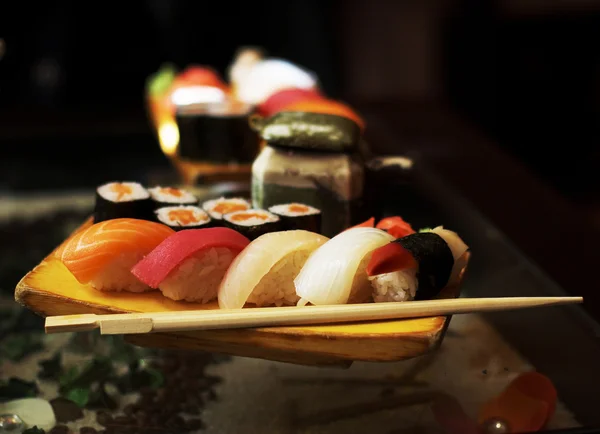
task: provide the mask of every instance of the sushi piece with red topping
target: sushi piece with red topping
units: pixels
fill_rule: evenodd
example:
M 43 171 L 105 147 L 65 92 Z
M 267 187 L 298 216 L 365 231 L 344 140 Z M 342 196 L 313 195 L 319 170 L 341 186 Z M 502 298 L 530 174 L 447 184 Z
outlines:
M 152 288 L 157 288 L 169 299 L 206 303 L 216 299 L 220 283 L 234 258 L 250 243 L 248 239 L 236 231 L 226 228 L 207 228 L 205 229 L 188 229 L 177 232 L 163 241 L 131 269 L 131 273 L 142 282 Z

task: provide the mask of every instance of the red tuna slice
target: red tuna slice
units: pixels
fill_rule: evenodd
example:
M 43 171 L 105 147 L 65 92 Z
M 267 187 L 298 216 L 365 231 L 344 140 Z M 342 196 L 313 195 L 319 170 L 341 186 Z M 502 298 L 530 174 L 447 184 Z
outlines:
M 389 273 L 402 270 L 416 267 L 417 263 L 411 253 L 399 244 L 392 241 L 391 243 L 374 250 L 366 269 L 368 276 L 372 276 Z
M 285 110 L 286 107 L 297 102 L 307 100 L 322 99 L 324 98 L 318 89 L 285 88 L 274 93 L 258 107 L 260 114 L 264 116 L 269 117 L 280 111 Z
M 169 274 L 173 270 L 189 257 L 202 250 L 212 248 L 228 248 L 237 255 L 250 243 L 249 239 L 232 229 L 218 227 L 220 228 L 192 229 L 182 230 L 168 237 L 131 269 L 133 275 L 152 288 L 157 288 L 160 284 Z

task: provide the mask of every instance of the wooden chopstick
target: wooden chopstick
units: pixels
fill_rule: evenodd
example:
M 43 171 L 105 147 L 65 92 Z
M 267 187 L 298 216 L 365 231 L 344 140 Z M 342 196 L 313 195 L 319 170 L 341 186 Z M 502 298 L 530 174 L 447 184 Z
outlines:
M 519 309 L 568 304 L 583 303 L 583 297 L 503 297 L 499 298 L 466 298 L 420 301 L 319 306 L 250 308 L 225 310 L 204 310 L 146 313 L 108 314 L 104 315 L 88 314 L 46 317 L 45 329 L 47 334 L 54 333 L 91 330 L 100 328 L 101 334 L 132 334 L 217 329 L 247 328 L 272 326 L 311 325 L 380 320 L 403 319 L 458 314 Z

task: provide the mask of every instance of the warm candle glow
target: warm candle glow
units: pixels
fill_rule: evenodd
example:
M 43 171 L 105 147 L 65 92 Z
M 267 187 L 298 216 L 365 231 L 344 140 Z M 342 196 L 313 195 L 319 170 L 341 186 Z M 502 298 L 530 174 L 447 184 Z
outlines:
M 179 142 L 179 131 L 177 126 L 174 121 L 165 121 L 159 124 L 158 131 L 159 140 L 161 148 L 165 155 L 170 156 L 174 155 L 177 149 Z

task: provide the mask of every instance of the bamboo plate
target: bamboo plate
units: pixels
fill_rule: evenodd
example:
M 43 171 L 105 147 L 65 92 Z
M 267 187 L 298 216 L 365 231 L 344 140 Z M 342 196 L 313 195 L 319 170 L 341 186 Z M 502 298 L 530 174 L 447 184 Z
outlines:
M 348 367 L 354 361 L 386 362 L 403 360 L 419 356 L 436 348 L 440 345 L 450 321 L 450 316 L 435 317 L 404 320 L 395 320 L 335 325 L 277 327 L 246 329 L 193 331 L 131 335 L 126 335 L 125 339 L 131 343 L 142 347 L 198 350 L 308 365 Z M 177 311 L 200 309 L 218 309 L 216 302 L 207 305 L 174 301 L 164 297 L 159 291 L 139 294 L 101 292 L 88 285 L 81 285 L 55 256 L 53 252 L 18 282 L 15 292 L 15 300 L 39 315 L 46 316 L 93 313 L 98 314 L 142 312 Z M 442 294 L 443 298 L 457 297 L 460 288 L 445 288 Z M 70 236 L 92 224 L 91 217 Z M 467 267 L 461 273 L 461 283 Z

